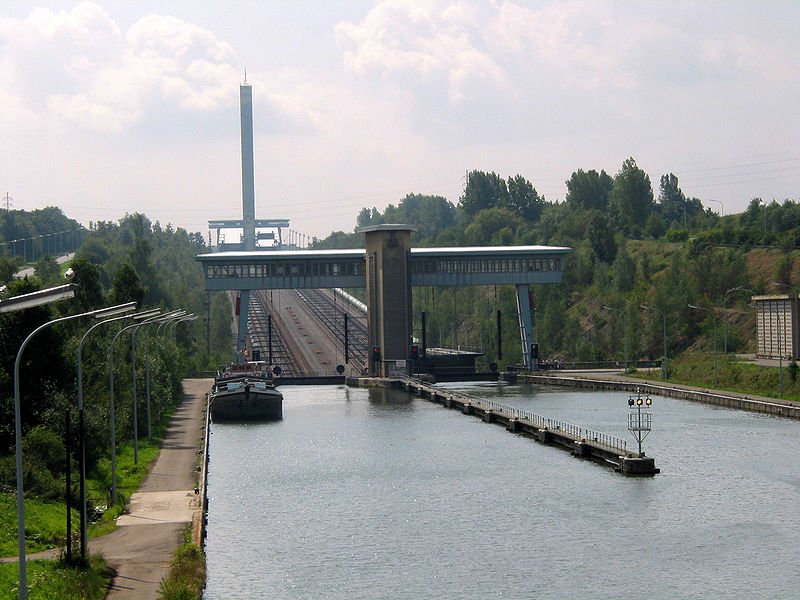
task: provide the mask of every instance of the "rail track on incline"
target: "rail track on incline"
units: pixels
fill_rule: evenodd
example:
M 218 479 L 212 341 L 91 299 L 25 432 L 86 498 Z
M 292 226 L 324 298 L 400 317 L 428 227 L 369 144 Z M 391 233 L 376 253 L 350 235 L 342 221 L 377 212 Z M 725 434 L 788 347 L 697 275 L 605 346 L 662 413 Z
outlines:
M 345 294 L 328 290 L 259 290 L 251 295 L 249 325 L 250 346 L 260 352 L 260 358 L 281 369 L 281 376 L 292 377 L 334 375 L 339 364 L 345 366 L 345 373 L 357 374 L 362 372 L 366 355 L 366 315 L 361 304 Z M 345 344 L 344 313 L 348 314 L 347 332 L 348 341 L 347 364 L 345 365 Z M 270 320 L 271 324 L 271 345 L 270 340 Z

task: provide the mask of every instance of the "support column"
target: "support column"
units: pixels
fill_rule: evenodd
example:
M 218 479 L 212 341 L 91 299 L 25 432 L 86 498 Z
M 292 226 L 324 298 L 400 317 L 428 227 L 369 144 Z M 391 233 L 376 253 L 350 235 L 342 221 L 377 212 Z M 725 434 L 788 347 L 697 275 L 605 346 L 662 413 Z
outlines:
M 248 334 L 248 314 L 250 290 L 241 290 L 239 293 L 239 309 L 237 335 L 237 354 L 236 359 L 237 363 L 245 363 L 247 360 L 243 353 L 246 346 Z
M 524 368 L 531 369 L 535 368 L 532 363 L 531 356 L 532 333 L 531 310 L 529 287 L 527 284 L 515 284 L 520 333 L 522 349 L 522 355 Z
M 366 261 L 368 345 L 366 358 L 369 375 L 376 377 L 385 377 L 395 370 L 407 371 L 412 335 L 412 302 L 409 261 L 410 247 L 410 233 L 415 230 L 407 225 L 387 224 L 360 229 L 366 236 Z

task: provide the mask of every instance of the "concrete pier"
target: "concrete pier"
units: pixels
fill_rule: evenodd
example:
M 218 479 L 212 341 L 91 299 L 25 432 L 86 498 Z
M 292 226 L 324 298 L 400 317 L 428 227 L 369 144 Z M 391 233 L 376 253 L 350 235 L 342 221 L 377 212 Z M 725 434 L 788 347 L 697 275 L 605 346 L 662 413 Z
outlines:
M 485 422 L 503 426 L 510 432 L 527 436 L 543 444 L 552 445 L 571 452 L 574 456 L 609 465 L 622 474 L 633 476 L 650 476 L 659 473 L 660 469 L 656 468 L 654 459 L 628 450 L 624 439 L 561 421 L 540 416 L 528 411 L 506 406 L 490 400 L 479 399 L 440 388 L 418 380 L 403 378 L 348 378 L 348 385 L 363 387 L 391 387 L 402 390 L 454 410 L 480 418 Z

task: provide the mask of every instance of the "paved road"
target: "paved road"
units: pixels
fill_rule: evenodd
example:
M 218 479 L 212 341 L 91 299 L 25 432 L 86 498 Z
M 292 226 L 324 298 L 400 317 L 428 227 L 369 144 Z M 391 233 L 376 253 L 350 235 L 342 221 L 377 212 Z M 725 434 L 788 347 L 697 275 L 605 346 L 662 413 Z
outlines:
M 26 276 L 33 276 L 35 269 L 34 267 L 27 267 L 22 269 L 16 273 L 15 277 L 19 278 L 23 278 Z M 71 253 L 56 257 L 56 261 L 59 265 L 69 261 L 73 259 L 75 253 Z
M 212 383 L 211 379 L 186 379 L 184 383 L 184 401 L 172 417 L 162 449 L 149 474 L 138 491 L 131 496 L 130 512 L 118 519 L 118 529 L 107 535 L 89 540 L 90 553 L 101 553 L 117 573 L 107 598 L 116 600 L 145 600 L 157 598 L 160 581 L 167 574 L 175 549 L 183 540 L 182 532 L 195 518 L 199 518 L 199 497 L 193 493 L 197 479 L 198 450 L 202 448 L 205 396 Z

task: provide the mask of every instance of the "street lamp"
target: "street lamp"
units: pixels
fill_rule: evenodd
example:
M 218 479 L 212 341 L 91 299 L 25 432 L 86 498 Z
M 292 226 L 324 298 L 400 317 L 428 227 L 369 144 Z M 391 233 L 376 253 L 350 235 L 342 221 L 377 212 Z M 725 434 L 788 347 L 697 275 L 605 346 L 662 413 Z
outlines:
M 146 374 L 146 389 L 147 429 L 147 436 L 149 440 L 152 436 L 151 401 L 151 385 L 150 370 L 149 345 L 148 328 L 145 328 L 145 353 L 146 362 L 145 366 Z M 157 317 L 154 317 L 143 322 L 142 325 L 149 325 L 155 323 L 159 323 L 164 320 L 176 317 L 185 313 L 183 309 L 178 309 Z
M 708 199 L 709 201 L 714 202 L 720 204 L 721 208 L 721 216 L 724 216 L 724 205 L 722 202 L 722 201 L 710 199 Z
M 621 313 L 623 317 L 624 331 L 624 355 L 625 373 L 627 374 L 629 370 L 628 367 L 628 326 L 627 315 L 625 310 L 616 308 L 606 305 L 602 305 L 603 309 L 616 312 Z
M 117 501 L 116 451 L 116 430 L 115 411 L 113 351 L 115 342 L 123 332 L 137 326 L 137 324 L 132 324 L 121 329 L 114 337 L 109 347 L 108 356 L 109 378 L 109 406 L 110 428 L 111 464 L 112 478 L 111 499 L 112 505 L 116 505 Z M 139 321 L 156 315 L 160 313 L 160 309 L 153 309 L 144 311 L 131 316 L 134 320 Z M 135 460 L 138 462 L 138 455 Z
M 724 327 L 724 353 L 727 354 L 728 352 L 727 343 L 728 321 L 728 316 L 726 307 L 726 303 L 728 294 L 737 291 L 745 291 L 755 295 L 754 291 L 742 286 L 737 286 L 726 291 L 723 296 L 723 305 Z
M 668 360 L 667 351 L 668 347 L 667 342 L 666 314 L 661 310 L 657 308 L 644 305 L 640 305 L 641 308 L 648 311 L 652 311 L 661 314 L 663 321 L 663 349 L 662 372 L 662 378 L 666 380 L 668 377 Z
M 192 313 L 184 315 L 177 319 L 172 322 L 173 328 L 173 343 L 177 342 L 175 339 L 177 327 L 180 323 L 185 322 L 190 322 L 196 320 L 198 317 Z M 168 323 L 167 327 L 170 325 Z
M 130 302 L 113 308 L 117 310 L 108 309 L 104 315 L 112 318 L 105 319 L 89 328 L 82 337 L 79 344 L 77 354 L 77 368 L 78 400 L 77 404 L 79 420 L 79 482 L 80 504 L 80 525 L 81 559 L 85 561 L 86 555 L 87 538 L 86 489 L 85 456 L 85 426 L 82 379 L 82 351 L 85 340 L 91 331 L 103 324 L 129 318 L 128 312 L 136 310 L 136 302 Z M 115 314 L 121 314 L 122 316 L 113 317 Z M 68 535 L 72 534 L 68 530 Z
M 716 320 L 716 316 L 711 309 L 699 306 L 688 304 L 688 307 L 695 310 L 699 310 L 707 312 L 711 315 L 713 322 L 714 341 L 713 345 L 714 351 L 714 382 L 715 388 L 718 384 L 718 369 L 717 346 L 717 337 Z
M 0 300 L 0 313 L 13 312 L 57 301 L 63 299 L 69 299 L 74 297 L 78 288 L 77 284 L 71 283 L 62 285 L 12 297 L 4 300 Z
M 20 600 L 26 600 L 27 594 L 25 544 L 24 517 L 24 496 L 22 462 L 22 449 L 21 440 L 22 436 L 20 382 L 19 373 L 22 355 L 28 344 L 36 334 L 45 328 L 58 323 L 82 317 L 89 316 L 100 318 L 118 313 L 122 305 L 95 310 L 54 319 L 41 325 L 28 335 L 19 348 L 15 361 L 14 372 L 15 429 L 16 433 L 16 459 L 18 536 L 19 584 Z

